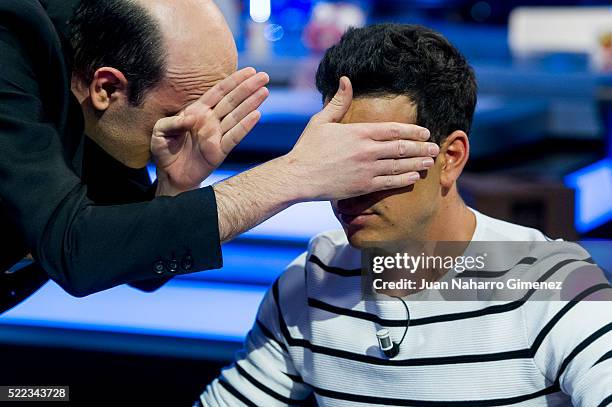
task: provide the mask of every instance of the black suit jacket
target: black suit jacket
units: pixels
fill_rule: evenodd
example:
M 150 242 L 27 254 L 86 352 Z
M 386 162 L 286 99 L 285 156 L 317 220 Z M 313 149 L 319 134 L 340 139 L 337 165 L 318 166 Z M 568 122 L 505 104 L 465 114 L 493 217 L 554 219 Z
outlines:
M 215 196 L 211 187 L 182 194 L 174 198 L 153 198 L 144 173 L 121 166 L 83 135 L 83 119 L 80 107 L 70 91 L 70 49 L 65 39 L 66 24 L 77 0 L 1 0 L 0 8 L 0 312 L 16 304 L 50 278 L 74 295 L 82 296 L 121 284 L 153 279 L 162 282 L 175 274 L 222 267 Z M 36 263 L 16 271 L 4 272 L 30 252 Z

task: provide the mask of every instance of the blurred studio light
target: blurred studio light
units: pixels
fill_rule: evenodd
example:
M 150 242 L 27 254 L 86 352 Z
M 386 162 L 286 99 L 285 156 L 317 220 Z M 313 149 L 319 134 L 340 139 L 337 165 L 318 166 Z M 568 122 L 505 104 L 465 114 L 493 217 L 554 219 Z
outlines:
M 250 16 L 253 21 L 258 23 L 262 23 L 268 21 L 270 17 L 271 13 L 271 0 L 250 0 Z
M 612 158 L 607 158 L 570 174 L 565 177 L 565 185 L 576 190 L 575 213 L 576 230 L 581 233 L 587 232 L 611 220 L 612 220 Z
M 282 39 L 284 35 L 284 30 L 282 26 L 278 24 L 267 24 L 264 30 L 264 35 L 267 40 L 273 42 L 278 41 Z
M 313 9 L 311 18 L 305 30 L 305 37 L 306 43 L 310 49 L 318 52 L 322 52 L 333 45 L 338 42 L 344 32 L 350 27 L 363 27 L 366 22 L 366 16 L 364 10 L 355 4 L 342 2 L 338 3 L 334 3 L 322 1 L 315 4 Z
M 488 2 L 484 1 L 479 1 L 472 6 L 470 13 L 472 18 L 477 22 L 483 22 L 487 20 L 491 15 L 492 10 L 491 6 Z

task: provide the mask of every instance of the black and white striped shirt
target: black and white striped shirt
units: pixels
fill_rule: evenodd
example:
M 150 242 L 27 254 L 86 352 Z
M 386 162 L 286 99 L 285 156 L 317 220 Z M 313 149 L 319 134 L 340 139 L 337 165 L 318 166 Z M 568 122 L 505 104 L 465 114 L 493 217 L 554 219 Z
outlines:
M 612 302 L 578 301 L 591 293 L 611 288 L 605 284 L 599 284 L 578 295 L 575 301 L 511 301 L 507 302 L 465 301 L 408 301 L 411 317 L 409 330 L 397 356 L 389 360 L 378 348 L 375 332 L 384 327 L 389 329 L 393 338 L 402 337 L 406 321 L 405 309 L 399 301 L 362 301 L 359 251 L 350 247 L 342 230 L 320 234 L 311 241 L 308 252 L 297 258 L 274 284 L 263 300 L 255 323 L 233 365 L 223 370 L 221 376 L 208 386 L 200 398 L 203 406 L 266 406 L 299 405 L 314 398 L 320 406 L 355 406 L 378 405 L 415 406 L 563 406 L 570 405 L 590 407 L 612 405 Z M 543 241 L 547 239 L 541 232 L 491 218 L 475 211 L 477 223 L 473 241 Z

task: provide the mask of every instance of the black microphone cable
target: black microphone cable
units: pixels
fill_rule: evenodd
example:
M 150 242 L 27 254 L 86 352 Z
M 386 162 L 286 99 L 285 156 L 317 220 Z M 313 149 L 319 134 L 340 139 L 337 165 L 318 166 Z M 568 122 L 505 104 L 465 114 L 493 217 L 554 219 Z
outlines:
M 402 303 L 406 311 L 406 324 L 404 332 L 399 342 L 395 342 L 391 340 L 389 330 L 385 328 L 379 330 L 376 334 L 380 348 L 384 353 L 387 357 L 392 358 L 398 355 L 400 347 L 404 340 L 406 336 L 410 323 L 410 313 L 407 304 L 402 297 L 397 296 L 393 298 L 398 298 Z

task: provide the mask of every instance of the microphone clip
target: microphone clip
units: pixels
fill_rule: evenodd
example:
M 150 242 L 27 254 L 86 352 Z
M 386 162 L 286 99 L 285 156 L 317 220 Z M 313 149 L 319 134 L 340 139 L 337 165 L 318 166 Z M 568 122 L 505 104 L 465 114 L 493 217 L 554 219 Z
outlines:
M 384 328 L 379 330 L 376 334 L 380 348 L 383 352 L 388 358 L 392 358 L 398 355 L 399 351 L 399 344 L 391 340 L 389 330 Z

